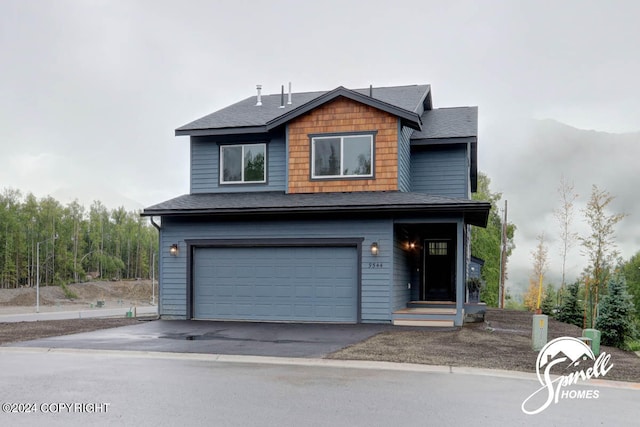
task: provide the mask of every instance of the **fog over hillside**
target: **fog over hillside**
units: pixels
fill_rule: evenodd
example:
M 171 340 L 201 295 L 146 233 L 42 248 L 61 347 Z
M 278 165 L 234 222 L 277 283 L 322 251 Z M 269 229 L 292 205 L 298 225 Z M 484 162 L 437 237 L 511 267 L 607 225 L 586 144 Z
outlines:
M 503 192 L 503 198 L 508 200 L 508 219 L 517 225 L 516 248 L 510 260 L 508 285 L 514 294 L 526 288 L 532 268 L 531 253 L 536 244 L 536 236 L 544 231 L 549 248 L 549 269 L 546 280 L 556 283 L 560 283 L 561 267 L 559 225 L 552 212 L 560 207 L 560 197 L 558 192 L 561 176 L 575 184 L 575 191 L 579 196 L 575 204 L 574 231 L 582 235 L 589 232 L 582 212 L 591 194 L 592 184 L 607 191 L 616 197 L 610 206 L 610 214 L 623 212 L 629 215 L 616 226 L 618 246 L 622 258 L 627 259 L 640 249 L 640 223 L 637 215 L 640 210 L 640 200 L 638 196 L 640 147 L 640 132 L 618 134 L 578 129 L 553 120 L 518 120 L 499 128 L 489 129 L 479 142 L 488 145 L 480 149 L 480 168 L 487 173 L 492 180 L 492 190 Z M 569 254 L 567 262 L 567 280 L 573 280 L 581 273 L 587 262 L 578 241 Z

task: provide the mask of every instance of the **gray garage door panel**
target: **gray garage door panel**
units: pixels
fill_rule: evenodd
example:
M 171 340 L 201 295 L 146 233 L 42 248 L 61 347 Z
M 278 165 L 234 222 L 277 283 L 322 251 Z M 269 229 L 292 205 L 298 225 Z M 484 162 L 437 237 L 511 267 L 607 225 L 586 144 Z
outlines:
M 193 270 L 193 314 L 195 319 L 220 319 L 286 321 L 357 322 L 357 253 L 354 247 L 268 247 L 244 248 L 198 248 L 194 251 Z

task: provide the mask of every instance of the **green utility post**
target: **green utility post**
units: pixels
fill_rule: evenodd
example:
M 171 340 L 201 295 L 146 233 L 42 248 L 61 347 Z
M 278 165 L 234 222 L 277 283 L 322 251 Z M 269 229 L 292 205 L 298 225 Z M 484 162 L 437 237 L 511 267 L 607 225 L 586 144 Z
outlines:
M 537 314 L 533 316 L 532 331 L 532 348 L 536 351 L 540 351 L 544 346 L 547 342 L 548 332 L 548 316 L 541 314 Z
M 586 337 L 591 338 L 591 348 L 595 356 L 599 356 L 600 352 L 600 345 L 601 331 L 594 329 L 584 329 L 582 335 L 582 336 Z

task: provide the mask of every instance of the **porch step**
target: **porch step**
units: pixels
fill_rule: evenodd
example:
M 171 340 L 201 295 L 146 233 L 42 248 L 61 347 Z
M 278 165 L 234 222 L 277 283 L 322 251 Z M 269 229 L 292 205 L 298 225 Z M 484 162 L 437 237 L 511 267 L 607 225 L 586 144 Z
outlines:
M 407 308 L 422 308 L 426 307 L 435 308 L 456 308 L 456 302 L 442 301 L 411 301 L 407 303 Z
M 413 314 L 418 315 L 423 314 L 444 315 L 442 314 L 451 315 L 456 315 L 456 308 L 443 308 L 421 307 L 409 307 L 407 308 L 400 309 L 394 312 L 394 314 Z
M 394 319 L 392 323 L 393 325 L 402 326 L 432 327 L 454 327 L 454 320 L 439 320 L 417 319 Z
M 402 326 L 454 327 L 457 313 L 456 308 L 442 307 L 407 307 L 394 312 L 392 316 L 392 324 Z

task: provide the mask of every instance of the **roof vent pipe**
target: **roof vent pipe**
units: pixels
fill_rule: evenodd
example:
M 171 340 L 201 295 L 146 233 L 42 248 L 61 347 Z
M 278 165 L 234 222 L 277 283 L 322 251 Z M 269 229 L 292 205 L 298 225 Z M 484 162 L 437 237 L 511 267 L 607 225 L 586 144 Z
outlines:
M 262 106 L 261 96 L 261 92 L 262 86 L 260 85 L 256 85 L 257 93 L 257 101 L 256 106 Z
M 290 105 L 292 104 L 292 86 L 291 82 L 289 82 L 288 93 L 288 100 L 287 104 Z
M 284 85 L 281 85 L 281 104 L 279 108 L 285 108 L 284 101 Z
M 369 96 L 372 97 L 373 97 L 373 90 L 372 85 L 370 85 L 369 92 Z

